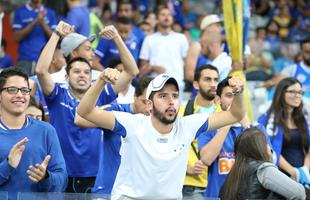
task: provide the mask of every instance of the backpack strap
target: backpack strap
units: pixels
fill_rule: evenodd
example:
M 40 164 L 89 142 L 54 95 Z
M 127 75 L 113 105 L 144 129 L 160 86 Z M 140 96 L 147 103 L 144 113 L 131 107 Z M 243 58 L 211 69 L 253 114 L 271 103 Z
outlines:
M 185 108 L 184 115 L 185 116 L 189 115 L 194 113 L 194 105 L 195 99 L 190 99 L 187 103 Z M 194 142 L 191 142 L 191 146 L 194 151 L 196 156 L 197 156 L 198 160 L 200 160 L 200 156 L 198 152 L 193 143 Z

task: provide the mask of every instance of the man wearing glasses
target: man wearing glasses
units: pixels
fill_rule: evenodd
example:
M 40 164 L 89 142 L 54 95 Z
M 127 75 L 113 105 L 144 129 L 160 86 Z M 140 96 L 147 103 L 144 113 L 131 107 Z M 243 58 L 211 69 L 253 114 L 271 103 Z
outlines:
M 189 148 L 197 133 L 201 133 L 202 130 L 211 130 L 237 122 L 243 118 L 245 111 L 242 92 L 243 90 L 243 81 L 238 78 L 232 78 L 228 81 L 235 95 L 231 110 L 210 114 L 194 114 L 179 118 L 178 113 L 180 105 L 179 92 L 179 88 L 176 78 L 167 74 L 161 74 L 154 78 L 147 87 L 146 94 L 147 104 L 152 110 L 151 116 L 147 116 L 140 114 L 133 115 L 129 113 L 101 110 L 95 107 L 95 105 L 101 91 L 106 83 L 112 82 L 112 85 L 118 79 L 119 73 L 111 73 L 106 69 L 100 76 L 95 83 L 86 93 L 82 99 L 77 110 L 79 115 L 100 127 L 115 131 L 122 130 L 124 141 L 122 145 L 122 155 L 120 167 L 112 191 L 112 200 L 137 199 L 182 199 L 182 188 L 186 171 Z
M 23 72 L 16 68 L 8 68 L 0 73 L 0 103 L 1 107 L 0 128 L 0 139 L 1 143 L 0 150 L 0 191 L 9 191 L 9 199 L 16 199 L 16 192 L 60 192 L 64 190 L 67 182 L 67 174 L 64 160 L 56 132 L 54 128 L 48 124 L 26 116 L 25 110 L 28 108 L 31 90 L 29 87 L 28 76 Z

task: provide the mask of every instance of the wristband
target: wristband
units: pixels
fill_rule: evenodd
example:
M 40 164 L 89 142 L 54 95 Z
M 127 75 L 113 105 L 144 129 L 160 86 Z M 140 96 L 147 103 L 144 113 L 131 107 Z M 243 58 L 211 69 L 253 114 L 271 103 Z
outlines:
M 244 88 L 241 88 L 239 91 L 233 92 L 233 95 L 236 96 L 240 96 L 243 92 Z
M 60 32 L 56 30 L 53 32 L 60 37 L 58 38 L 62 38 L 62 36 Z

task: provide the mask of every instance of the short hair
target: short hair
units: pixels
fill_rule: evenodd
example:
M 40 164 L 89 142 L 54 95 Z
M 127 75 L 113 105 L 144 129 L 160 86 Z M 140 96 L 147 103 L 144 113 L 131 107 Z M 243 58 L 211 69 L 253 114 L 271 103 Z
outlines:
M 200 77 L 201 77 L 201 73 L 202 71 L 207 69 L 212 70 L 217 72 L 218 75 L 219 73 L 218 69 L 214 66 L 210 64 L 206 64 L 204 65 L 199 66 L 201 67 L 196 68 L 194 76 L 194 81 L 199 81 Z
M 261 27 L 257 27 L 256 29 L 256 33 L 257 33 L 261 30 L 262 30 L 266 31 L 265 27 L 259 26 Z
M 302 49 L 302 46 L 307 43 L 310 43 L 310 37 L 308 37 L 304 38 L 304 39 L 300 41 L 300 49 Z
M 126 0 L 122 0 L 118 2 L 117 5 L 117 12 L 119 12 L 121 6 L 124 5 L 130 5 L 132 10 L 134 11 L 135 9 L 133 5 L 130 1 Z
M 157 19 L 160 13 L 163 9 L 166 9 L 170 11 L 168 7 L 165 5 L 158 5 L 158 6 L 156 10 L 156 15 Z M 171 15 L 172 15 L 172 14 L 171 13 Z
M 24 78 L 27 83 L 27 84 L 29 88 L 29 80 L 28 82 L 29 78 L 28 75 L 24 72 L 25 71 L 21 69 L 16 67 L 10 67 L 8 68 L 7 68 L 2 71 L 1 70 L 0 77 L 0 90 L 2 90 L 2 89 L 5 84 L 7 80 L 7 79 L 13 76 L 19 76 Z
M 46 122 L 48 121 L 46 116 L 44 108 L 40 101 L 37 100 L 34 96 L 30 96 L 30 99 L 28 107 L 32 107 L 31 106 L 35 107 L 41 111 L 42 113 L 42 121 L 46 121 Z
M 90 68 L 91 70 L 91 66 L 88 60 L 82 57 L 76 57 L 74 58 L 68 62 L 68 63 L 66 67 L 66 72 L 69 76 L 69 73 L 72 67 L 72 64 L 76 62 L 83 62 L 87 64 Z
M 229 86 L 229 80 L 231 77 L 232 76 L 228 76 L 228 77 L 224 79 L 218 84 L 216 93 L 217 95 L 217 96 L 221 97 L 222 93 L 224 89 L 224 88 Z
M 122 62 L 119 56 L 115 56 L 111 58 L 108 63 L 108 67 L 111 68 L 115 68 L 118 66 L 116 65 L 122 64 Z
M 120 17 L 117 19 L 117 23 L 121 24 L 130 25 L 132 24 L 132 19 L 128 17 Z
M 144 76 L 140 78 L 139 78 L 137 82 L 137 84 L 135 90 L 135 96 L 138 97 L 142 95 L 144 91 L 147 87 L 148 87 L 149 83 L 154 79 L 148 76 Z

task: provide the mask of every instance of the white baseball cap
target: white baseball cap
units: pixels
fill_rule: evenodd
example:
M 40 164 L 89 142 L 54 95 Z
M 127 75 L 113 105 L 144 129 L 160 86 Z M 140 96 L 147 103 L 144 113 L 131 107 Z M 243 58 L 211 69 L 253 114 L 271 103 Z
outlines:
M 94 41 L 96 36 L 94 35 L 92 35 L 89 37 L 88 38 L 83 35 L 76 33 L 71 33 L 64 37 L 61 43 L 61 50 L 66 58 L 73 50 L 74 50 L 80 45 L 87 40 L 90 40 L 88 41 L 93 42 Z
M 176 79 L 172 76 L 168 74 L 164 73 L 155 77 L 149 84 L 146 91 L 146 99 L 150 99 L 149 98 L 152 92 L 161 90 L 166 83 L 168 81 L 176 85 L 177 86 L 177 90 L 179 90 L 179 87 Z
M 200 30 L 202 30 L 206 28 L 208 26 L 212 24 L 221 22 L 222 21 L 218 15 L 212 14 L 214 15 L 208 15 L 203 18 L 200 25 Z

